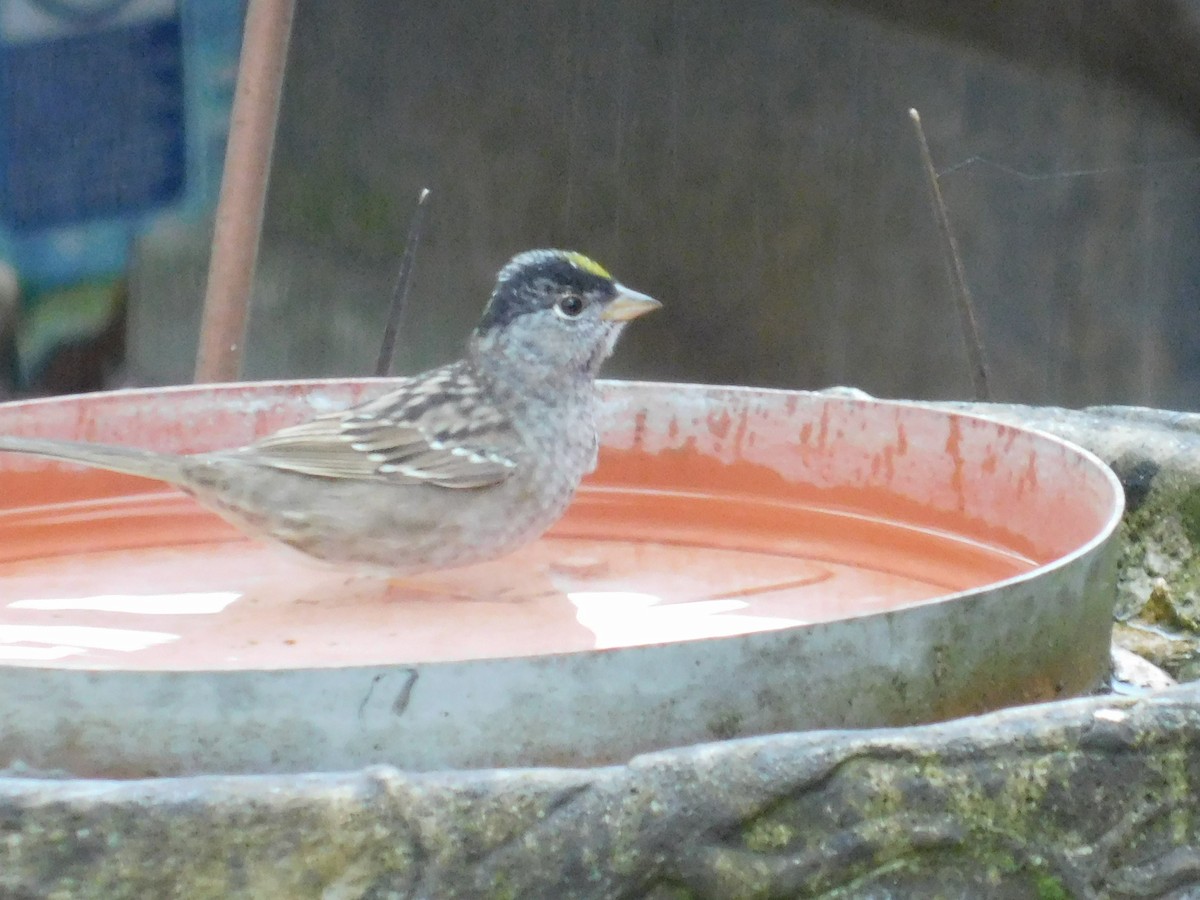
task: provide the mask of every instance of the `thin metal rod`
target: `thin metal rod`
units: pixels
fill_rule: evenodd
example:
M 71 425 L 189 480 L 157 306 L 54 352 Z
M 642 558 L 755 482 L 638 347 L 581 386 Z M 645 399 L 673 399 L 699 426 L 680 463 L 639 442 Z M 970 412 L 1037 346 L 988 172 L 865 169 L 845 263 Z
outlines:
M 217 208 L 195 375 L 196 382 L 230 381 L 240 377 L 249 303 L 260 240 L 269 172 L 295 0 L 249 0 L 248 4 L 220 195 Z
M 426 188 L 421 191 L 411 223 L 392 295 L 392 301 L 374 374 L 379 377 L 385 377 L 390 373 L 394 358 L 399 327 L 408 295 L 416 250 L 420 239 L 426 208 L 426 201 L 431 191 Z
M 959 311 L 961 326 L 968 356 L 976 400 L 990 400 L 989 377 L 972 297 L 968 286 L 961 257 L 949 219 L 947 208 L 941 193 L 938 177 L 918 111 L 910 108 L 909 115 L 913 122 L 919 143 L 922 161 L 930 188 L 933 210 L 945 248 L 947 271 L 953 295 Z

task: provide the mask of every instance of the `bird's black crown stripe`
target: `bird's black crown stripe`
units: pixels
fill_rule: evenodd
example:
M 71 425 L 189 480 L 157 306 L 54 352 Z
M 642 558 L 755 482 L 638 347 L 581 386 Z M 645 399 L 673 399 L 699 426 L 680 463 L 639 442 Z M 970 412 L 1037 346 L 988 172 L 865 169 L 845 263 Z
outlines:
M 503 327 L 521 315 L 550 307 L 558 297 L 556 292 L 548 294 L 537 290 L 538 281 L 545 281 L 582 294 L 591 292 L 612 290 L 612 279 L 581 268 L 572 262 L 569 255 L 543 254 L 535 251 L 515 258 L 502 272 L 478 327 L 481 333 L 496 328 Z

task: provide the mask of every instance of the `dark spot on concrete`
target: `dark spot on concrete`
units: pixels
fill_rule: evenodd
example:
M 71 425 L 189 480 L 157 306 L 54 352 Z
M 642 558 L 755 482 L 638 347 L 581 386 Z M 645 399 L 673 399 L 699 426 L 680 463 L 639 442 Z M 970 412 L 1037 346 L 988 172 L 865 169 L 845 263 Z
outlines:
M 1086 751 L 1096 751 L 1108 753 L 1126 753 L 1135 747 L 1135 737 L 1128 725 L 1123 722 L 1113 722 L 1097 719 L 1080 734 L 1079 746 Z
M 359 718 L 362 718 L 367 704 L 370 700 L 376 686 L 385 675 L 379 674 L 373 677 L 367 691 L 359 705 L 357 713 Z
M 742 716 L 734 711 L 728 711 L 712 717 L 707 724 L 707 730 L 716 740 L 728 740 L 740 736 L 740 731 L 742 724 Z
M 1127 512 L 1134 512 L 1143 504 L 1149 493 L 1160 468 L 1159 464 L 1150 459 L 1121 456 L 1110 465 L 1124 488 Z
M 392 705 L 392 710 L 395 715 L 400 716 L 406 711 L 411 699 L 412 692 L 418 679 L 418 674 L 416 669 L 410 668 L 405 670 L 405 682 L 398 693 Z

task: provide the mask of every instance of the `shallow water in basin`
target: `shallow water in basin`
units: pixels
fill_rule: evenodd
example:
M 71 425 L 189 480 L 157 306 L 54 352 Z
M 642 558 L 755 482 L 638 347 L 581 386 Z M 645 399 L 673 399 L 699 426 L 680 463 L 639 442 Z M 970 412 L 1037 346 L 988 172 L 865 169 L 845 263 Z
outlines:
M 968 536 L 798 500 L 749 503 L 743 498 L 607 487 L 585 488 L 552 535 L 499 561 L 399 581 L 311 565 L 295 554 L 246 540 L 180 493 L 155 492 L 11 509 L 0 514 L 0 663 L 91 669 L 177 670 L 324 667 L 525 656 L 742 634 L 876 613 L 1019 575 L 1037 564 L 1012 550 Z

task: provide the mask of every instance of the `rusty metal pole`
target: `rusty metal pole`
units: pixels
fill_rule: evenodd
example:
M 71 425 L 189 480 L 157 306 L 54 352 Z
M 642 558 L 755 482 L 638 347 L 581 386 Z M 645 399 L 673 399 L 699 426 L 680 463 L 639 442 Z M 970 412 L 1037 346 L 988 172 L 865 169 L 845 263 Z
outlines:
M 260 240 L 269 172 L 295 0 L 249 0 L 248 4 L 219 201 L 217 208 L 194 381 L 209 382 L 236 380 L 240 376 L 250 296 Z

